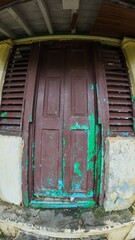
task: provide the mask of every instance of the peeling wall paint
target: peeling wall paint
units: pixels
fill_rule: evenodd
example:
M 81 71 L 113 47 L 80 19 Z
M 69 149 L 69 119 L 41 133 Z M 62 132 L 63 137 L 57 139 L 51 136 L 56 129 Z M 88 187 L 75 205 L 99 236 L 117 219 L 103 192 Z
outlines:
M 131 81 L 131 85 L 133 97 L 132 97 L 134 101 L 135 93 L 135 40 L 133 39 L 124 38 L 124 39 L 122 43 L 122 48 L 126 57 L 127 63 L 129 68 L 129 72 Z
M 133 203 L 135 200 L 135 138 L 113 137 L 108 137 L 106 140 L 106 147 L 105 168 L 105 197 L 104 206 L 106 211 L 119 210 L 125 209 L 130 207 Z
M 22 188 L 21 190 L 22 180 L 21 176 L 22 174 L 22 159 L 23 145 L 23 141 L 21 137 L 10 136 L 6 136 L 0 135 L 0 198 L 4 201 L 15 204 L 19 205 L 22 201 Z
M 3 84 L 4 83 L 5 71 L 8 59 L 9 54 L 12 47 L 12 43 L 10 40 L 2 44 L 0 44 L 0 101 L 1 103 L 1 99 Z

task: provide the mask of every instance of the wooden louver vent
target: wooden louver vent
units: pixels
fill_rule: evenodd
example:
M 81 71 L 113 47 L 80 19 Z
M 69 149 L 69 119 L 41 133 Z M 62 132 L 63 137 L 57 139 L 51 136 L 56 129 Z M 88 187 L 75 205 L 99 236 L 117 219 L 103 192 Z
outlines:
M 18 133 L 22 130 L 22 121 L 24 105 L 24 97 L 26 81 L 27 71 L 29 58 L 30 56 L 30 51 L 31 47 L 29 45 L 27 46 L 16 46 L 13 50 L 10 56 L 5 77 L 4 86 L 3 85 L 2 99 L 0 109 L 0 131 L 5 133 L 9 133 L 13 132 L 17 134 Z
M 130 83 L 126 64 L 124 56 L 120 48 L 112 47 L 103 47 L 102 49 L 102 53 L 104 64 L 106 78 L 108 95 L 109 107 L 109 122 L 110 130 L 113 132 L 133 132 L 133 109 L 131 97 Z

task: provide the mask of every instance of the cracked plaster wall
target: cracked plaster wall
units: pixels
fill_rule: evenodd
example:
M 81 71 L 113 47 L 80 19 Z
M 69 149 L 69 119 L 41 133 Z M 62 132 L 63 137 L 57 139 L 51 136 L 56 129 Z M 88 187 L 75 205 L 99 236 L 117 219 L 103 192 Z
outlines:
M 106 147 L 105 168 L 105 197 L 104 206 L 106 211 L 119 210 L 125 209 L 130 207 L 135 200 L 135 138 L 117 137 L 108 137 L 106 140 Z
M 22 201 L 22 188 L 21 190 L 22 182 L 22 159 L 23 145 L 23 141 L 21 137 L 10 136 L 6 136 L 0 135 L 0 198 L 4 201 L 15 204 L 19 205 Z

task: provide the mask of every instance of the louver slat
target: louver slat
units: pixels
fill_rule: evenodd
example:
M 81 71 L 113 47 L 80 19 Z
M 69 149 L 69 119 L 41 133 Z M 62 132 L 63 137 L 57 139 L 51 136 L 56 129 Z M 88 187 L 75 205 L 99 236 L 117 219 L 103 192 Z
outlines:
M 22 121 L 24 105 L 24 97 L 26 81 L 28 65 L 30 54 L 31 48 L 32 47 L 28 45 L 26 46 L 18 46 L 14 48 L 11 54 L 8 65 L 5 78 L 3 89 L 1 105 L 0 110 L 0 131 L 10 134 L 13 133 L 16 135 L 20 134 L 20 133 L 22 129 Z
M 123 53 L 122 53 L 121 49 L 113 47 L 102 47 L 102 53 L 106 78 L 108 95 L 109 109 L 109 124 L 111 132 L 133 132 L 133 110 L 131 98 L 130 82 L 129 81 L 128 73 Z

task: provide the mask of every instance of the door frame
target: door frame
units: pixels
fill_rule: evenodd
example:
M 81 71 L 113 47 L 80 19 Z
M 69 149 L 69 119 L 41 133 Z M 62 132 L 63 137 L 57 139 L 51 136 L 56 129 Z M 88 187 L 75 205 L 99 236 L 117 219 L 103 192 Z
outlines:
M 100 53 L 99 47 L 95 44 L 91 44 L 92 48 L 94 62 L 93 66 L 95 71 L 95 86 L 92 86 L 93 90 L 96 88 L 95 92 L 97 100 L 98 115 L 97 117 L 98 121 L 96 125 L 96 140 L 97 138 L 95 149 L 95 155 L 96 157 L 94 174 L 95 176 L 95 195 L 94 200 L 87 200 L 75 202 L 51 201 L 47 202 L 39 200 L 31 200 L 33 195 L 33 181 L 34 159 L 34 118 L 35 114 L 34 113 L 34 109 L 36 97 L 36 93 L 37 85 L 36 81 L 38 73 L 38 68 L 40 68 L 40 59 L 39 59 L 41 48 L 38 44 L 33 44 L 31 55 L 29 63 L 27 78 L 27 84 L 25 98 L 24 120 L 23 125 L 24 152 L 23 156 L 22 169 L 22 176 L 23 180 L 22 182 L 23 202 L 25 206 L 31 206 L 37 208 L 68 208 L 83 207 L 87 208 L 90 207 L 94 207 L 94 205 L 98 203 L 102 204 L 104 195 L 103 188 L 103 182 L 104 160 L 104 137 L 105 129 L 103 120 L 101 115 L 101 111 L 99 111 L 101 97 L 105 92 L 100 95 L 97 85 L 101 87 L 101 86 L 105 80 L 103 75 L 102 62 L 101 56 L 99 59 Z M 102 84 L 99 80 L 102 79 Z M 97 67 L 99 68 L 97 72 Z

